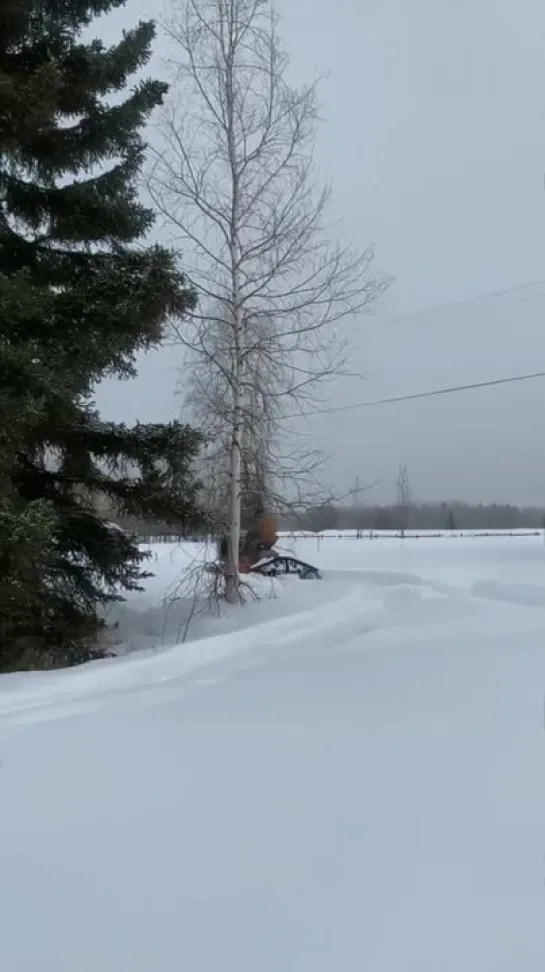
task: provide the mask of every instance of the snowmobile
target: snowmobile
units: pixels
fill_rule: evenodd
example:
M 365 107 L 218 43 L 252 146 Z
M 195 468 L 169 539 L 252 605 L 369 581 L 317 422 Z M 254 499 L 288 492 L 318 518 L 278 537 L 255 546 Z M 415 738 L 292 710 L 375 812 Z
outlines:
M 275 577 L 285 575 L 297 575 L 302 579 L 321 579 L 321 574 L 318 568 L 297 558 L 290 552 L 277 548 L 276 518 L 272 514 L 256 516 L 248 530 L 241 534 L 239 557 L 239 570 L 241 574 L 251 573 L 269 577 Z M 219 565 L 224 565 L 227 560 L 227 537 L 223 536 L 218 543 Z

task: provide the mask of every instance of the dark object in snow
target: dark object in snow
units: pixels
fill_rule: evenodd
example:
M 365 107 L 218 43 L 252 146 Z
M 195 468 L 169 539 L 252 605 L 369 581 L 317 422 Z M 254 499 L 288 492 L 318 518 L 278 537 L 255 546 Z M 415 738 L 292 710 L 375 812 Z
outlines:
M 248 530 L 241 538 L 239 558 L 239 570 L 241 574 L 255 573 L 267 576 L 297 575 L 302 579 L 321 579 L 321 572 L 314 566 L 304 562 L 289 554 L 278 552 L 274 548 L 277 541 L 276 524 L 276 517 L 272 514 L 260 514 L 251 524 Z M 219 569 L 225 569 L 228 555 L 228 541 L 227 536 L 222 536 L 218 542 Z
M 289 574 L 296 574 L 302 579 L 321 579 L 321 572 L 315 567 L 289 555 L 282 555 L 272 552 L 271 556 L 260 561 L 251 568 L 250 572 L 260 574 L 264 576 L 277 576 Z

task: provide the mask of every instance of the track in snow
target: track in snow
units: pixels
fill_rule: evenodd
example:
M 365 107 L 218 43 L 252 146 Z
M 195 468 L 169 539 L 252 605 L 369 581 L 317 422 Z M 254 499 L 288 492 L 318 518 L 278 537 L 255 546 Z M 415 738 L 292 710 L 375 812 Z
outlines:
M 539 609 L 473 595 L 478 580 L 509 586 L 540 583 L 542 564 L 521 548 L 520 556 L 450 563 L 444 554 L 437 566 L 398 555 L 387 584 L 382 563 L 367 565 L 367 575 L 333 588 L 339 595 L 318 607 L 179 648 L 58 674 L 0 680 L 0 780 L 3 824 L 0 833 L 0 967 L 19 972 L 156 972 L 239 970 L 318 972 L 334 969 L 435 972 L 541 972 L 545 965 L 542 856 L 545 838 L 545 790 L 542 694 L 545 683 L 544 617 Z

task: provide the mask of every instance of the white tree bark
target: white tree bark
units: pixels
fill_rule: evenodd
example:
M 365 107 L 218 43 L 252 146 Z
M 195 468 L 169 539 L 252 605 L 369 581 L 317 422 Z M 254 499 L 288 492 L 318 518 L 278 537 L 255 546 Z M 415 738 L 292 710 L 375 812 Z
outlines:
M 244 429 L 244 417 L 242 393 L 242 330 L 240 320 L 236 314 L 233 325 L 234 333 L 234 361 L 232 378 L 233 396 L 233 407 L 230 443 L 228 523 L 228 551 L 226 573 L 226 597 L 229 603 L 235 603 L 238 599 L 239 556 L 241 534 L 241 468 L 242 440 Z

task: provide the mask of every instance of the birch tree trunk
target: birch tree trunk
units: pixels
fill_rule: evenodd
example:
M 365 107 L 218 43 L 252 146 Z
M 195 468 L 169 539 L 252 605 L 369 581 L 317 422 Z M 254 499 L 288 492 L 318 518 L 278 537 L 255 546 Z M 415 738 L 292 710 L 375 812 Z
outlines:
M 236 603 L 239 598 L 239 556 L 241 536 L 241 471 L 242 441 L 244 429 L 244 417 L 242 395 L 241 325 L 235 314 L 234 326 L 235 340 L 235 360 L 233 370 L 233 413 L 230 438 L 230 459 L 229 463 L 228 552 L 226 571 L 226 598 L 229 603 Z

